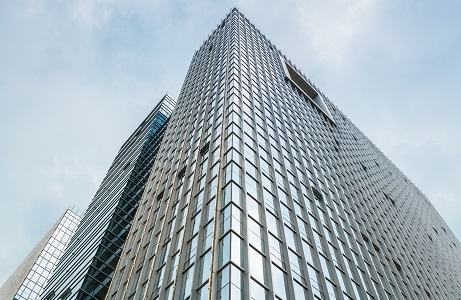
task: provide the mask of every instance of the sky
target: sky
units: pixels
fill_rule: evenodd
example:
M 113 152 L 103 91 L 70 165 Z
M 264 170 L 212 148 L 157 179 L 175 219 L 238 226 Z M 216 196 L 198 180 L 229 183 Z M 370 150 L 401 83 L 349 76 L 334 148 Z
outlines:
M 233 7 L 237 7 L 285 54 L 425 193 L 457 237 L 461 239 L 461 136 L 460 100 L 461 90 L 461 1 L 411 0 L 333 0 L 237 1 L 93 0 L 0 0 L 0 219 L 0 286 L 68 206 L 83 214 L 120 147 L 167 91 L 177 98 L 194 52 Z

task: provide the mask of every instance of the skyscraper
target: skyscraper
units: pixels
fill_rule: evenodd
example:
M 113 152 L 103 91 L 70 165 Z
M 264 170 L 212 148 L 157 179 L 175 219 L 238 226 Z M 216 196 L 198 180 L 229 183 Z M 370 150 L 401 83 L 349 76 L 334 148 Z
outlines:
M 66 248 L 80 221 L 80 217 L 69 209 L 67 209 L 53 226 L 34 248 L 15 271 L 0 288 L 0 299 L 11 300 L 24 300 L 37 299 L 42 291 L 45 285 L 50 278 Z
M 154 161 L 170 115 L 175 104 L 175 100 L 167 93 L 158 104 L 122 146 L 86 212 L 77 231 L 51 279 L 42 294 L 42 299 L 104 299 L 106 293 L 136 210 Z
M 238 10 L 234 9 L 217 27 L 194 55 L 137 212 L 108 293 L 108 299 L 444 299 L 461 299 L 461 245 L 424 195 L 374 144 L 251 23 Z

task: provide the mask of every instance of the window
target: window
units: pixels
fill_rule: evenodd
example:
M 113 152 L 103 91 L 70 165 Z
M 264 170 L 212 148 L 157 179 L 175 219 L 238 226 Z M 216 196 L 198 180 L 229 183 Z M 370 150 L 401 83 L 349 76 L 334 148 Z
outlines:
M 48 293 L 43 300 L 50 300 L 54 298 L 55 296 L 55 291 L 52 291 Z
M 276 266 L 272 264 L 272 277 L 274 293 L 281 299 L 288 299 L 286 293 L 286 286 L 285 288 L 286 277 L 285 272 L 280 269 Z
M 249 247 L 249 259 L 250 275 L 254 278 L 260 282 L 264 284 L 265 283 L 264 264 L 264 259 L 262 255 L 257 251 L 251 247 Z
M 250 296 L 252 300 L 257 300 L 266 299 L 267 294 L 267 290 L 262 286 L 258 283 L 252 279 L 250 281 Z

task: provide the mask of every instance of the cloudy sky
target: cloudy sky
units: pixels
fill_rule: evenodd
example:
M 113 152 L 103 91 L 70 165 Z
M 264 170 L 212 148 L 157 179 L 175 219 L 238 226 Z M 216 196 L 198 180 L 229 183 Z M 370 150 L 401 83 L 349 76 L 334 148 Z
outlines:
M 166 92 L 177 97 L 194 51 L 232 8 L 237 7 L 323 91 L 429 198 L 456 235 L 461 240 L 461 136 L 460 100 L 461 90 L 461 5 L 459 1 L 411 0 L 362 0 L 208 1 L 38 0 L 0 1 L 0 202 L 0 286 L 67 207 L 72 207 L 83 213 L 108 169 L 120 146 Z

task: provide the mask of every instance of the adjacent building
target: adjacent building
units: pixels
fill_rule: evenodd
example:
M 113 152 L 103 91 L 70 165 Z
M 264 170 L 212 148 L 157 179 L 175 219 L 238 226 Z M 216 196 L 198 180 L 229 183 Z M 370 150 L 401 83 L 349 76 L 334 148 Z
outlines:
M 245 17 L 234 8 L 195 53 L 148 180 L 106 299 L 461 299 L 461 245 L 425 196 L 313 83 Z M 100 299 L 94 291 L 79 299 Z
M 80 217 L 72 211 L 68 209 L 59 219 L 24 260 L 21 264 L 0 288 L 0 299 L 5 300 L 29 300 L 38 299 L 45 285 L 50 278 L 66 248 L 80 221 Z
M 167 93 L 158 104 L 122 146 L 83 217 L 80 225 L 67 250 L 42 294 L 42 299 L 104 299 L 135 213 L 156 156 L 169 118 L 175 104 L 174 98 Z

